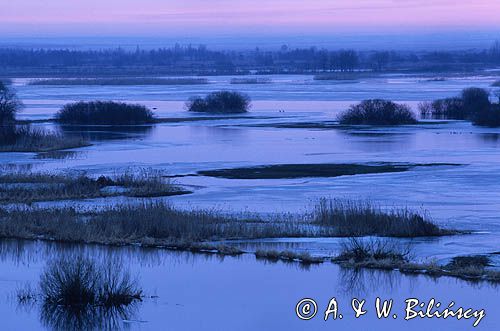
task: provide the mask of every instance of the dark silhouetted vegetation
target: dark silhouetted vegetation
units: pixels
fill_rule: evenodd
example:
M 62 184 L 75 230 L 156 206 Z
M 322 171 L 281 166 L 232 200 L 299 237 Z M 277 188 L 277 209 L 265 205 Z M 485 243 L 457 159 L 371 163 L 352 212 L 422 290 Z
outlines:
M 457 165 L 453 164 L 436 163 L 432 164 L 413 164 L 391 163 L 353 164 L 327 164 L 286 164 L 268 165 L 249 167 L 222 169 L 197 171 L 197 175 L 231 179 L 272 179 L 293 178 L 316 177 L 334 177 L 350 175 L 354 175 L 378 173 L 401 172 L 408 171 L 415 167 L 426 166 Z
M 260 78 L 232 78 L 230 81 L 231 84 L 268 84 L 272 83 L 272 80 L 269 78 L 264 78 L 258 77 Z
M 331 73 L 326 73 L 318 74 L 313 77 L 314 80 L 321 81 L 351 81 L 356 80 L 365 76 L 372 75 L 374 74 L 372 73 L 350 72 L 329 72 Z
M 287 262 L 299 262 L 303 264 L 318 264 L 324 262 L 324 259 L 320 257 L 316 257 L 312 256 L 307 252 L 298 253 L 290 251 L 281 251 L 281 252 L 273 250 L 258 250 L 254 253 L 257 259 L 263 259 L 271 261 L 277 261 L 279 260 Z
M 49 262 L 42 275 L 40 281 L 40 285 L 41 295 L 45 304 L 50 304 L 66 306 L 99 305 L 107 307 L 127 305 L 136 300 L 141 300 L 142 291 L 139 288 L 128 272 L 123 270 L 123 267 L 117 263 L 108 263 L 100 265 L 91 260 L 80 257 L 78 258 L 63 258 Z
M 475 115 L 472 121 L 474 125 L 490 127 L 500 127 L 500 104 L 496 103 L 497 104 L 491 104 L 488 110 L 483 110 L 483 111 Z
M 479 70 L 500 64 L 500 48 L 497 41 L 488 49 L 457 50 L 445 51 L 422 50 L 416 51 L 409 50 L 395 51 L 358 51 L 350 49 L 338 49 L 334 50 L 314 47 L 306 48 L 292 48 L 285 45 L 278 50 L 262 50 L 258 48 L 251 50 L 209 50 L 204 44 L 195 47 L 176 45 L 170 48 L 144 49 L 139 48 L 128 50 L 123 48 L 94 50 L 4 48 L 0 50 L 0 61 L 3 75 L 14 77 L 79 77 L 84 76 L 91 77 L 167 75 L 211 75 L 248 74 L 251 70 L 263 74 L 318 73 L 367 71 L 378 72 L 388 71 L 448 72 Z
M 15 92 L 7 83 L 0 81 L 0 125 L 4 125 L 14 121 L 16 113 L 20 110 L 23 106 L 21 102 L 17 97 Z
M 136 77 L 120 77 L 118 78 L 68 78 L 46 79 L 38 79 L 32 80 L 27 84 L 32 85 L 53 85 L 57 86 L 64 85 L 82 85 L 86 86 L 91 85 L 112 85 L 116 86 L 125 85 L 133 85 L 137 86 L 144 85 L 187 85 L 208 84 L 208 80 L 205 78 L 158 78 Z
M 28 125 L 22 125 L 9 124 L 5 125 L 0 125 L 0 152 L 43 152 L 75 148 L 87 146 L 90 144 L 85 140 L 79 137 L 70 137 L 54 132 L 49 131 L 39 128 L 35 128 Z
M 56 115 L 56 120 L 61 123 L 66 124 L 93 125 L 130 125 L 145 124 L 154 122 L 154 117 L 152 111 L 142 105 L 128 104 L 120 102 L 106 101 L 99 101 L 83 102 L 84 101 L 65 105 Z
M 353 105 L 346 111 L 340 114 L 338 118 L 340 124 L 347 125 L 393 125 L 416 124 L 417 121 L 409 106 L 402 104 L 398 104 L 391 101 L 377 99 L 363 100 L 360 104 Z
M 456 97 L 450 98 L 439 99 L 432 102 L 426 102 L 419 104 L 419 108 L 422 117 L 427 118 L 455 119 L 466 119 L 467 115 L 465 112 L 462 98 Z
M 83 139 L 77 138 L 69 138 L 57 133 L 52 132 L 39 128 L 35 128 L 29 125 L 18 125 L 16 122 L 16 114 L 23 106 L 21 102 L 17 97 L 15 91 L 8 85 L 0 80 L 0 152 L 40 152 L 80 147 L 89 145 Z
M 489 93 L 487 90 L 479 88 L 466 88 L 461 93 L 459 97 L 440 99 L 436 100 L 431 103 L 427 102 L 419 105 L 420 110 L 422 117 L 427 117 L 451 119 L 464 120 L 472 120 L 480 114 L 488 111 L 491 105 L 489 98 Z
M 490 270 L 486 268 L 489 264 L 489 258 L 485 256 L 462 256 L 454 257 L 451 262 L 445 265 L 441 265 L 434 261 L 419 263 L 409 261 L 412 252 L 410 246 L 403 246 L 394 241 L 385 239 L 372 239 L 350 238 L 343 246 L 339 255 L 332 260 L 339 265 L 352 268 L 365 268 L 391 270 L 399 270 L 400 272 L 414 274 L 412 273 L 425 274 L 434 277 L 447 276 L 454 277 L 471 281 L 487 281 L 495 283 L 500 282 L 500 272 L 495 270 Z
M 411 251 L 409 246 L 404 247 L 394 241 L 378 239 L 366 239 L 353 237 L 343 243 L 340 254 L 333 259 L 336 261 L 350 261 L 356 263 L 368 263 L 370 262 L 382 265 L 382 262 L 395 263 L 404 263 L 408 262 Z
M 317 224 L 334 228 L 339 235 L 346 236 L 357 236 L 372 235 L 400 237 L 438 236 L 451 233 L 452 232 L 440 229 L 427 215 L 406 209 L 395 209 L 384 211 L 380 207 L 369 202 L 348 201 L 335 199 L 333 200 L 322 199 L 317 206 L 314 215 L 314 220 Z
M 433 103 L 426 102 L 419 105 L 420 111 L 423 117 L 444 118 L 449 119 L 470 120 L 474 125 L 483 126 L 496 127 L 500 126 L 500 103 L 492 103 L 490 100 L 490 94 L 487 90 L 479 88 L 466 88 L 461 93 L 460 97 L 435 100 Z
M 149 169 L 137 169 L 112 177 L 103 176 L 96 178 L 89 177 L 84 174 L 66 174 L 34 173 L 28 174 L 6 171 L 0 175 L 0 203 L 30 203 L 38 201 L 49 201 L 79 199 L 98 198 L 118 196 L 141 197 L 151 197 L 170 196 L 191 193 L 173 184 L 167 179 L 163 178 L 162 173 Z
M 210 113 L 221 113 L 225 114 L 230 113 L 244 113 L 248 111 L 250 107 L 250 99 L 248 95 L 239 92 L 223 91 L 219 91 L 208 94 L 205 98 L 197 97 L 192 97 L 186 104 L 187 111 Z
M 469 117 L 473 117 L 478 114 L 488 111 L 491 104 L 489 98 L 489 93 L 486 89 L 472 87 L 464 89 L 461 93 L 461 97 L 463 104 L 465 114 L 468 114 Z
M 405 237 L 433 236 L 457 233 L 440 229 L 429 220 L 418 214 L 407 210 L 384 212 L 362 203 L 339 203 L 331 204 L 324 202 L 313 212 L 305 215 L 279 214 L 265 218 L 248 215 L 229 215 L 215 211 L 197 210 L 179 210 L 164 202 L 148 202 L 128 205 L 119 205 L 101 208 L 80 210 L 68 207 L 47 209 L 39 208 L 16 208 L 0 209 L 0 237 L 7 238 L 41 239 L 74 242 L 109 244 L 134 244 L 139 243 L 146 246 L 201 250 L 200 243 L 217 240 L 272 238 L 281 237 L 327 237 L 371 235 Z M 372 208 L 365 211 L 361 208 Z

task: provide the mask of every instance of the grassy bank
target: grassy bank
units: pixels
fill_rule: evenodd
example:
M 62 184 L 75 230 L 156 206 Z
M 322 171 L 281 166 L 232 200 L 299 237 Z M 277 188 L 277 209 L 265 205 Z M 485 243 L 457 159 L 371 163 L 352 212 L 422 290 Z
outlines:
M 119 196 L 142 197 L 151 197 L 168 196 L 191 193 L 176 186 L 169 181 L 164 179 L 162 173 L 148 169 L 142 169 L 133 173 L 129 172 L 111 177 L 102 176 L 98 178 L 90 178 L 84 174 L 61 174 L 37 173 L 7 172 L 0 174 L 0 203 L 30 203 L 40 201 L 47 201 L 81 199 Z
M 390 228 L 373 226 L 373 223 L 380 221 L 384 214 L 381 210 L 375 217 L 369 217 L 370 213 L 360 221 L 348 228 L 334 224 L 317 222 L 326 215 L 318 213 L 318 208 L 310 215 L 294 215 L 286 214 L 262 217 L 243 215 L 229 215 L 214 211 L 200 210 L 179 210 L 164 202 L 148 203 L 133 205 L 119 205 L 102 209 L 80 210 L 73 208 L 52 209 L 30 208 L 20 208 L 0 209 L 0 237 L 34 239 L 34 238 L 76 242 L 108 244 L 125 244 L 140 243 L 147 246 L 172 246 L 178 248 L 191 248 L 205 242 L 238 239 L 250 239 L 288 237 L 328 237 L 370 235 L 408 237 L 442 235 L 452 233 L 430 225 L 432 222 L 415 213 L 416 217 L 408 219 L 398 218 L 403 213 L 394 213 Z M 343 214 L 351 213 L 351 209 L 345 209 Z M 400 231 L 396 231 L 399 223 L 401 226 Z M 424 224 L 426 229 L 418 229 Z
M 69 137 L 59 133 L 50 132 L 42 129 L 22 125 L 24 126 L 6 126 L 0 127 L 0 152 L 44 152 L 82 147 L 91 145 L 84 139 L 77 137 Z

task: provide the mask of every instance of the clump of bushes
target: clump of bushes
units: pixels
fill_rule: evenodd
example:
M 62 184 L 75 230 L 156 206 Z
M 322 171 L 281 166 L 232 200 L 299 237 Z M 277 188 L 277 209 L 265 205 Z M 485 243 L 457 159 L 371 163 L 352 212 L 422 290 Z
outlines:
M 429 118 L 458 119 L 466 119 L 466 113 L 465 113 L 462 99 L 459 97 L 454 97 L 450 98 L 439 99 L 432 102 L 426 102 L 419 104 L 419 108 L 422 118 Z
M 153 112 L 143 105 L 122 103 L 123 102 L 103 101 L 98 101 L 84 102 L 82 101 L 65 105 L 56 115 L 56 120 L 61 123 L 65 124 L 96 125 L 130 125 L 145 124 L 154 122 L 154 117 Z
M 415 124 L 417 123 L 415 116 L 408 105 L 398 104 L 391 101 L 380 99 L 363 100 L 360 104 L 353 105 L 346 111 L 340 114 L 338 118 L 339 124 L 352 125 L 392 125 Z
M 461 93 L 459 97 L 434 100 L 432 103 L 427 102 L 419 105 L 420 111 L 423 117 L 444 118 L 448 119 L 467 120 L 472 121 L 474 125 L 496 127 L 500 126 L 500 104 L 490 102 L 490 93 L 484 89 L 471 87 L 464 89 Z
M 251 101 L 248 95 L 242 93 L 229 91 L 220 91 L 216 92 L 209 93 L 205 98 L 197 97 L 192 97 L 186 104 L 187 111 L 210 113 L 244 113 L 249 110 Z

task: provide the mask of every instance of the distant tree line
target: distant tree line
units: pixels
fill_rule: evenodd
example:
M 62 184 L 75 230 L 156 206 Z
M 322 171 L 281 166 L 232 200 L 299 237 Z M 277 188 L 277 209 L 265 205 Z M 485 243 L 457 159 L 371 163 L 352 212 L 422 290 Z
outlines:
M 292 73 L 312 71 L 339 71 L 346 72 L 360 70 L 384 71 L 389 70 L 425 70 L 429 71 L 467 69 L 500 64 L 500 42 L 496 41 L 490 48 L 481 50 L 441 51 L 358 51 L 350 49 L 332 50 L 312 48 L 293 49 L 284 45 L 279 50 L 265 51 L 258 48 L 248 51 L 222 51 L 210 50 L 205 46 L 181 46 L 177 44 L 173 47 L 148 50 L 137 48 L 131 51 L 120 48 L 114 49 L 92 50 L 0 48 L 0 68 L 6 76 L 11 72 L 20 72 L 28 68 L 49 69 L 56 74 L 70 68 L 80 68 L 74 72 L 83 74 L 97 72 L 107 73 L 94 69 L 101 68 L 124 69 L 126 73 L 145 73 L 153 68 L 162 68 L 157 73 L 181 73 L 204 74 L 245 73 L 252 69 L 262 73 Z

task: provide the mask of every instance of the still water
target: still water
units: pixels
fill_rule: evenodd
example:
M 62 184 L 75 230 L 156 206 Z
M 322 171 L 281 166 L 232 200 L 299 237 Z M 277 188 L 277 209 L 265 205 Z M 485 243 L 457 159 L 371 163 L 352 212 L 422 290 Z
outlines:
M 135 167 L 151 167 L 176 177 L 175 182 L 191 190 L 194 194 L 167 198 L 179 208 L 216 208 L 223 211 L 243 211 L 267 213 L 306 211 L 321 197 L 371 200 L 385 207 L 407 207 L 426 210 L 441 226 L 474 231 L 468 235 L 411 241 L 417 258 L 443 260 L 462 254 L 489 254 L 499 268 L 500 212 L 500 129 L 478 128 L 466 122 L 448 121 L 390 128 L 323 128 L 314 124 L 328 123 L 350 104 L 368 98 L 384 98 L 406 102 L 416 109 L 418 102 L 457 95 L 462 88 L 473 86 L 488 87 L 495 77 L 452 77 L 442 81 L 430 81 L 425 77 L 387 76 L 344 82 L 314 81 L 311 76 L 271 76 L 272 84 L 250 85 L 230 85 L 230 77 L 208 77 L 210 84 L 191 86 L 30 86 L 22 79 L 13 80 L 19 95 L 26 106 L 20 117 L 27 119 L 48 119 L 65 103 L 78 100 L 109 99 L 142 103 L 154 108 L 158 116 L 181 120 L 128 130 L 93 127 L 83 132 L 94 145 L 58 154 L 0 153 L 0 162 L 42 171 L 85 171 L 92 175 L 111 174 Z M 471 330 L 471 321 L 377 320 L 373 312 L 355 322 L 348 305 L 353 296 L 365 298 L 372 309 L 375 297 L 394 298 L 397 309 L 403 314 L 404 299 L 415 296 L 424 300 L 434 297 L 447 305 L 452 300 L 463 306 L 486 309 L 487 315 L 478 329 L 499 329 L 498 289 L 485 284 L 475 285 L 449 278 L 431 279 L 424 276 L 404 276 L 396 272 L 347 271 L 329 263 L 304 269 L 295 264 L 265 263 L 248 254 L 240 257 L 220 257 L 133 248 L 102 248 L 8 241 L 2 241 L 0 259 L 0 315 L 7 330 L 51 329 L 57 326 L 37 307 L 19 307 L 11 297 L 16 288 L 27 282 L 36 283 L 45 262 L 60 254 L 84 254 L 101 259 L 118 258 L 139 277 L 143 288 L 150 297 L 116 320 L 120 327 L 133 329 L 218 330 L 290 329 L 344 329 L 355 325 L 359 330 L 388 329 L 411 329 Z M 296 163 L 366 163 L 371 162 L 428 163 L 454 163 L 450 165 L 418 167 L 406 172 L 320 178 L 238 180 L 197 176 L 196 171 L 247 166 Z M 243 117 L 196 120 L 182 108 L 186 98 L 220 89 L 233 89 L 248 93 L 253 99 L 253 110 Z M 332 255 L 338 252 L 339 240 L 334 238 L 277 239 L 238 244 L 251 252 L 262 245 L 308 251 L 315 255 Z M 313 297 L 323 307 L 333 295 L 337 298 L 346 317 L 342 320 L 323 322 L 320 316 L 308 322 L 298 320 L 294 312 L 295 305 L 302 297 Z M 110 204 L 109 200 L 96 199 L 39 204 L 52 207 L 69 204 L 83 207 Z M 63 130 L 52 123 L 37 123 L 53 130 Z M 129 198 L 117 198 L 110 203 L 136 202 Z M 300 123 L 305 128 L 289 128 Z
M 147 250 L 139 248 L 106 248 L 89 245 L 85 246 L 2 240 L 0 244 L 0 315 L 2 319 L 2 330 L 20 330 L 59 329 L 69 320 L 75 322 L 71 315 L 63 316 L 44 311 L 39 303 L 27 306 L 18 304 L 15 298 L 16 289 L 28 283 L 35 285 L 47 261 L 60 256 L 89 256 L 98 261 L 121 259 L 123 268 L 127 268 L 135 275 L 147 298 L 119 313 L 94 313 L 79 322 L 83 329 L 102 329 L 106 327 L 135 330 L 323 330 L 353 328 L 364 330 L 419 330 L 428 328 L 439 330 L 471 330 L 473 320 L 433 319 L 416 319 L 405 321 L 405 299 L 416 298 L 426 302 L 433 297 L 446 306 L 452 301 L 465 308 L 485 309 L 487 315 L 479 324 L 478 330 L 496 330 L 500 325 L 500 317 L 497 312 L 499 289 L 486 284 L 469 284 L 463 281 L 447 278 L 434 279 L 424 276 L 403 276 L 397 272 L 359 271 L 344 269 L 329 263 L 304 269 L 297 264 L 271 263 L 256 260 L 252 254 L 238 257 L 224 257 L 158 250 Z M 302 298 L 313 298 L 317 303 L 319 313 L 310 321 L 300 320 L 295 314 L 295 306 Z M 375 301 L 377 297 L 394 300 L 393 312 L 399 317 L 378 320 L 375 313 Z M 324 321 L 322 316 L 332 296 L 337 299 L 343 319 Z M 356 320 L 350 303 L 353 298 L 366 299 L 367 314 Z

